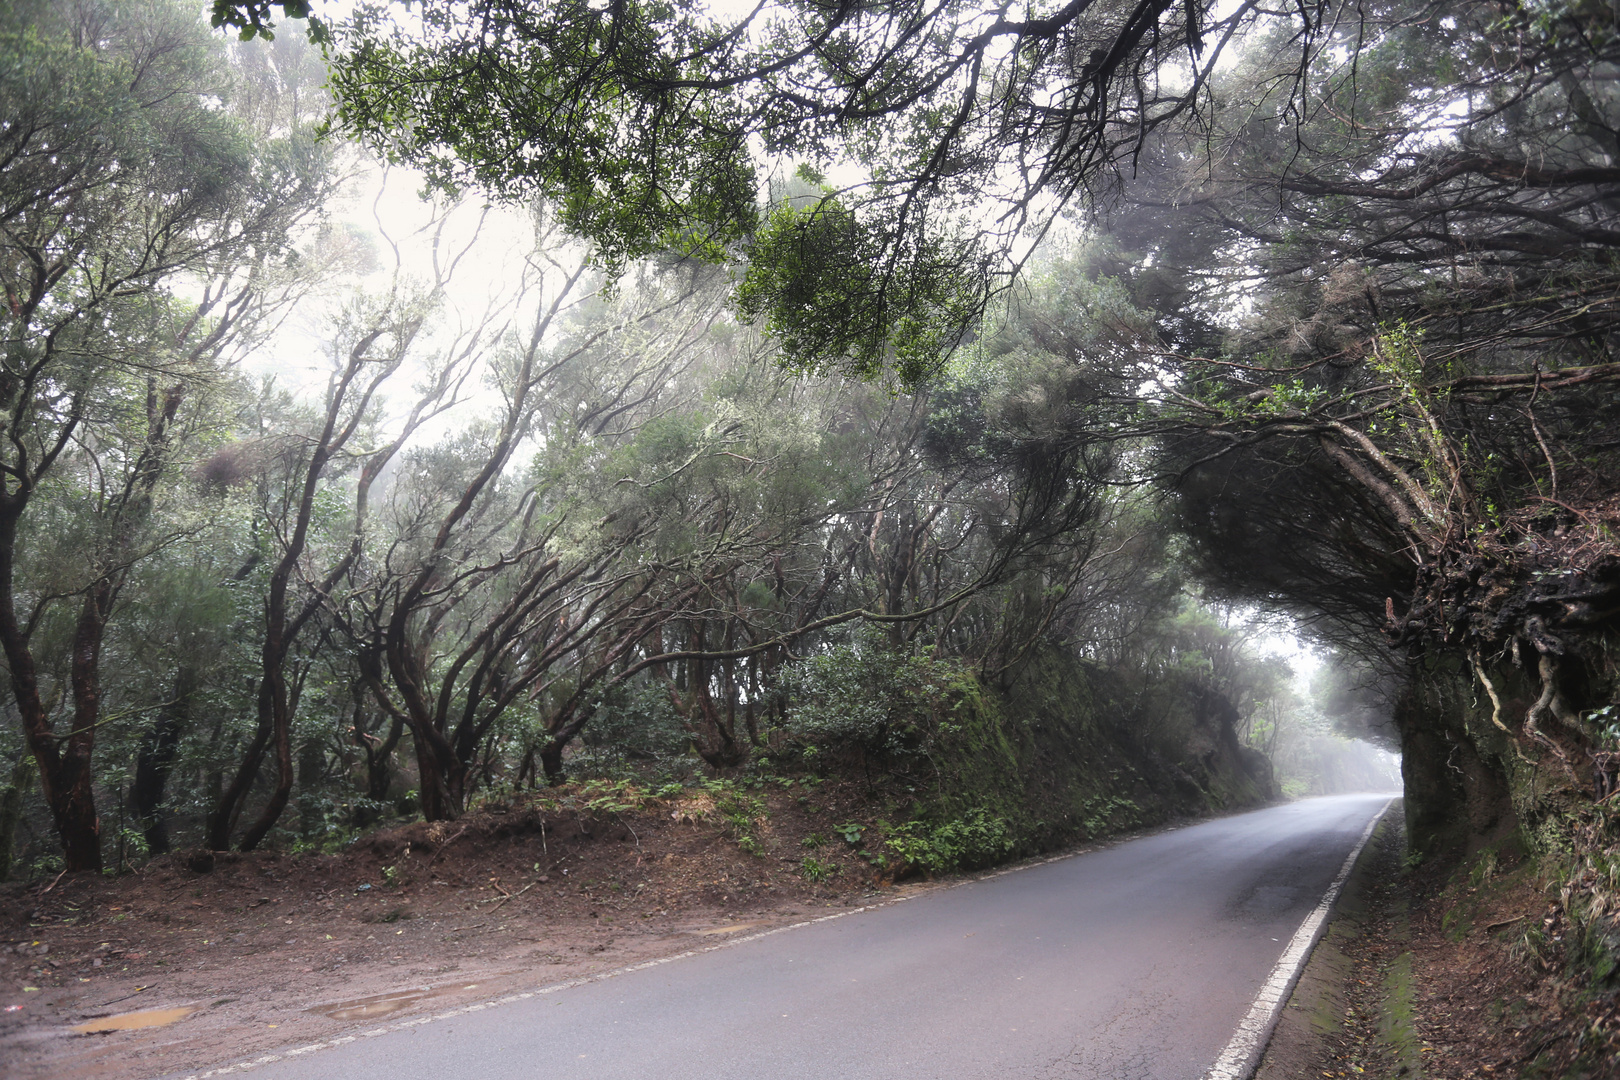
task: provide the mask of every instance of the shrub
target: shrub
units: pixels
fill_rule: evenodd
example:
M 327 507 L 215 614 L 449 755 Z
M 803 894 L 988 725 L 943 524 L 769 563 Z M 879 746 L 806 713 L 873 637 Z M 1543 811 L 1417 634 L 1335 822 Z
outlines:
M 893 827 L 884 843 L 885 848 L 908 866 L 933 874 L 985 866 L 998 862 L 1013 852 L 1016 843 L 1007 819 L 991 815 L 981 808 L 973 808 L 957 818 L 936 826 L 916 821 Z
M 630 761 L 652 762 L 666 767 L 689 756 L 690 738 L 664 687 L 650 679 L 627 686 L 615 687 L 601 698 L 580 737 L 581 749 L 570 761 L 571 770 L 581 775 L 619 775 Z
M 894 652 L 877 629 L 868 627 L 848 642 L 783 669 L 776 685 L 788 704 L 784 731 L 789 741 L 805 751 L 857 749 L 883 757 L 896 758 L 926 754 L 932 744 L 939 714 L 963 681 L 964 673 L 959 664 L 924 654 Z

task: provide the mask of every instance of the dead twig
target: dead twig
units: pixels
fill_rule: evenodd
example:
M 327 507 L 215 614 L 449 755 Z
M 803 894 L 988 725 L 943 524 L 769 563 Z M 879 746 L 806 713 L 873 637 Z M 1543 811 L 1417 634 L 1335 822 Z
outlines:
M 492 912 L 507 901 L 522 895 L 536 884 L 532 882 L 516 893 L 508 894 L 499 898 L 489 898 L 477 903 L 494 903 L 495 906 L 489 909 Z
M 459 831 L 439 846 L 432 857 L 424 867 L 424 871 L 432 866 L 433 864 L 452 843 L 466 833 L 471 826 L 465 824 Z
M 127 1000 L 148 989 L 155 983 L 136 987 L 133 992 L 122 997 L 113 999 L 100 1005 L 93 1007 L 100 1008 Z
M 638 836 L 633 827 L 628 821 L 624 821 L 625 826 L 632 836 L 637 850 L 636 864 L 638 868 L 642 863 L 642 851 Z

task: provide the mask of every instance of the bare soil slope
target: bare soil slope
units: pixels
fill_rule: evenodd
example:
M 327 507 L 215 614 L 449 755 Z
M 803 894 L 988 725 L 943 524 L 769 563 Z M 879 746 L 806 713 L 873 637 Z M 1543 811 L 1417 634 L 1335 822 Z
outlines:
M 449 1007 L 515 988 L 532 988 L 689 950 L 853 906 L 890 882 L 870 839 L 883 808 L 861 784 L 831 782 L 683 792 L 662 798 L 603 788 L 551 793 L 484 807 L 454 823 L 419 823 L 375 834 L 334 855 L 178 853 L 118 879 L 78 876 L 6 888 L 0 899 L 0 1055 L 7 1077 L 143 1077 L 231 1062 L 274 1047 L 317 1040 L 384 1016 Z M 87 1035 L 71 1027 L 133 1010 L 194 1009 L 170 1025 Z

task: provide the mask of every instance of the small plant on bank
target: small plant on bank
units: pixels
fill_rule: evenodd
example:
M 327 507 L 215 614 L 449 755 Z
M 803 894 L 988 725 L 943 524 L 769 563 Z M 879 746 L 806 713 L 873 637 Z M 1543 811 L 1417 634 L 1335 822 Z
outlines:
M 825 882 L 837 873 L 837 865 L 830 862 L 824 862 L 808 855 L 801 861 L 800 872 L 808 881 L 818 884 Z
M 981 808 L 973 808 L 958 818 L 934 828 L 923 822 L 911 822 L 891 827 L 883 848 L 904 863 L 930 874 L 934 874 L 989 865 L 1011 855 L 1017 844 L 1005 818 L 993 816 Z
M 1487 848 L 1480 855 L 1469 871 L 1469 884 L 1475 887 L 1479 887 L 1496 875 L 1498 868 L 1498 852 L 1493 848 Z
M 833 830 L 848 844 L 853 846 L 861 843 L 866 826 L 857 823 L 849 822 L 833 826 Z
M 740 836 L 750 833 L 756 825 L 768 816 L 768 809 L 761 797 L 735 792 L 716 799 L 716 808 L 727 823 Z
M 1590 711 L 1583 718 L 1595 731 L 1598 741 L 1611 746 L 1620 746 L 1620 707 L 1612 704 Z

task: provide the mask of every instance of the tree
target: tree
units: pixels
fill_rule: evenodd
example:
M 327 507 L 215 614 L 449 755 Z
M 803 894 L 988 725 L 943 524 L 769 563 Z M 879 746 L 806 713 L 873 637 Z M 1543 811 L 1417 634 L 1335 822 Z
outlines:
M 1532 561 L 1514 553 L 1560 513 L 1589 516 L 1568 526 L 1590 537 L 1590 504 L 1604 501 L 1616 482 L 1611 447 L 1603 435 L 1620 369 L 1612 360 L 1613 212 L 1608 203 L 1620 176 L 1608 168 L 1620 114 L 1599 73 L 1613 45 L 1593 44 L 1580 10 L 1554 11 L 1539 25 L 1522 16 L 1500 22 L 1494 8 L 1395 5 L 1365 8 L 1362 20 L 1333 28 L 1344 49 L 1326 51 L 1302 76 L 1317 107 L 1297 120 L 1263 91 L 1211 116 L 1208 157 L 1170 149 L 1209 186 L 1184 210 L 1209 242 L 1234 252 L 1222 289 L 1246 280 L 1256 314 L 1227 338 L 1225 360 L 1184 366 L 1188 381 L 1167 388 L 1170 407 L 1204 419 L 1178 452 L 1189 511 L 1231 515 L 1232 500 L 1203 501 L 1208 484 L 1242 483 L 1253 529 L 1273 523 L 1291 544 L 1227 544 L 1224 559 L 1252 580 L 1266 579 L 1260 559 L 1279 558 L 1270 580 L 1299 595 L 1304 581 L 1339 622 L 1495 652 L 1512 637 L 1546 655 L 1558 647 L 1504 607 L 1513 589 L 1531 587 Z M 1569 550 L 1567 570 L 1585 578 L 1599 552 Z M 1247 85 L 1264 87 L 1275 68 L 1263 50 Z M 1439 77 L 1417 82 L 1407 72 L 1429 64 Z M 1490 598 L 1481 573 L 1510 590 Z M 1588 616 L 1572 611 L 1568 628 L 1579 635 Z M 1243 117 L 1228 129 L 1221 114 Z
M 664 248 L 716 260 L 746 255 L 742 296 L 782 337 L 789 361 L 811 370 L 842 369 L 873 376 L 889 368 L 911 382 L 937 367 L 1017 264 L 1024 230 L 1043 231 L 1056 209 L 1102 187 L 1158 127 L 1176 122 L 1199 102 L 1226 43 L 1259 18 L 1297 25 L 1307 51 L 1325 9 L 1312 4 L 1278 16 L 1247 3 L 1217 18 L 1213 4 L 1152 0 L 1134 4 L 1079 0 L 1027 10 L 1003 3 L 761 4 L 742 18 L 713 19 L 696 4 L 536 2 L 431 0 L 409 25 L 373 8 L 334 30 L 335 129 L 425 170 L 435 185 L 553 201 L 609 268 Z M 773 158 L 809 161 L 805 177 L 847 161 L 866 174 L 859 182 L 759 215 L 756 145 Z M 216 0 L 215 24 L 241 27 L 250 37 L 278 5 L 292 18 L 307 6 Z
M 261 665 L 257 699 L 257 729 L 232 780 L 221 795 L 209 824 L 209 846 L 222 851 L 229 846 L 231 834 L 252 787 L 266 746 L 274 746 L 277 781 L 265 806 L 239 842 L 244 851 L 257 847 L 275 824 L 290 797 L 294 779 L 291 727 L 297 700 L 289 694 L 285 669 L 300 634 L 318 614 L 361 556 L 366 537 L 371 487 L 423 422 L 454 405 L 460 367 L 453 359 L 430 373 L 417 402 L 387 440 L 369 451 L 352 448 L 358 432 L 374 419 L 372 408 L 380 391 L 410 357 L 433 299 L 413 296 L 396 282 L 395 293 L 374 304 L 358 303 L 334 342 L 336 355 L 327 386 L 323 410 L 313 431 L 294 441 L 280 457 L 285 474 L 265 491 L 265 532 L 274 538 L 276 551 L 265 591 Z M 359 459 L 349 543 L 331 554 L 331 565 L 315 570 L 306 559 L 317 499 L 330 467 L 345 457 Z M 309 585 L 300 596 L 293 593 L 295 574 Z
M 231 348 L 262 323 L 274 282 L 268 280 L 293 226 L 315 212 L 330 189 L 326 158 L 307 127 L 264 138 L 205 100 L 198 88 L 211 87 L 227 102 L 232 79 L 222 53 L 190 14 L 164 4 L 121 6 L 87 2 L 68 5 L 21 3 L 0 16 L 0 108 L 8 118 L 0 134 L 0 278 L 8 303 L 0 393 L 6 438 L 0 461 L 0 633 L 16 706 L 71 869 L 100 868 L 99 826 L 91 789 L 91 757 L 102 712 L 99 660 L 109 620 L 132 567 L 165 539 L 151 520 L 183 429 L 196 421 L 198 398 Z M 85 563 L 46 582 L 21 576 L 51 548 L 34 530 L 41 503 L 77 499 L 91 531 L 82 550 Z M 78 605 L 66 680 L 68 730 L 56 728 L 56 690 L 43 686 L 37 651 L 40 630 L 63 602 Z M 175 288 L 183 276 L 198 287 L 188 301 Z
M 597 440 L 608 444 L 636 423 L 683 373 L 696 338 L 716 311 L 688 289 L 638 310 L 633 305 L 557 338 L 571 309 L 584 301 L 588 268 L 583 259 L 564 266 L 545 251 L 542 239 L 513 307 L 512 322 L 488 327 L 465 353 L 483 364 L 498 404 L 491 417 L 434 446 L 417 448 L 407 456 L 409 479 L 397 481 L 389 499 L 395 531 L 384 548 L 353 576 L 338 612 L 357 650 L 361 677 L 381 708 L 411 731 L 419 766 L 423 811 L 431 821 L 457 816 L 475 780 L 468 771 L 501 716 L 522 697 L 544 695 L 557 664 L 581 664 L 599 642 L 617 642 L 631 624 L 645 634 L 647 571 L 628 555 L 645 537 L 645 524 L 633 515 L 619 515 L 580 495 Z M 673 329 L 637 338 L 642 349 L 614 355 L 619 364 L 593 369 L 582 359 L 614 331 L 643 326 L 674 309 Z M 511 474 L 514 454 L 536 439 L 565 466 L 531 469 L 521 481 Z M 590 679 L 576 675 L 575 694 L 583 694 Z M 607 381 L 587 390 L 593 375 Z
M 1615 57 L 1612 14 L 1572 5 L 1530 11 L 1488 5 L 1365 4 L 1323 31 L 1313 62 L 1299 67 L 1291 43 L 1260 39 L 1212 93 L 1199 127 L 1145 149 L 1143 173 L 1108 216 L 1139 302 L 1161 316 L 1139 347 L 1158 359 L 1156 423 L 1164 436 L 1159 464 L 1212 585 L 1302 613 L 1340 647 L 1373 661 L 1392 644 L 1401 651 L 1407 692 L 1397 703 L 1418 842 L 1427 844 L 1463 815 L 1445 800 L 1468 800 L 1475 824 L 1563 814 L 1559 800 L 1599 798 L 1614 785 L 1614 755 L 1584 716 L 1612 700 L 1613 496 L 1620 474 L 1608 430 L 1614 422 L 1615 175 L 1611 162 L 1620 112 L 1605 73 Z M 1513 807 L 1508 779 L 1533 754 L 1548 755 L 1564 782 L 1555 794 L 1524 785 Z M 1490 705 L 1473 730 L 1450 670 Z

